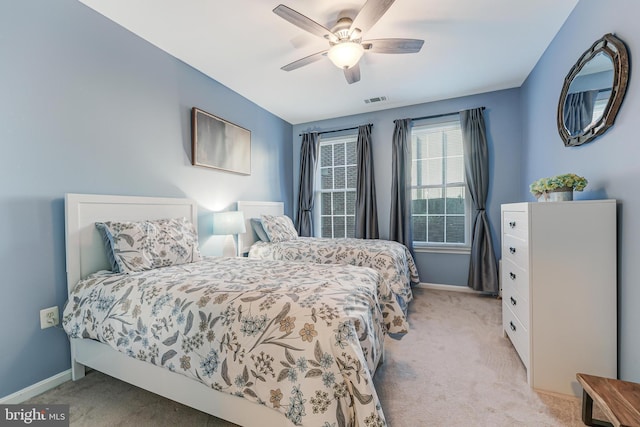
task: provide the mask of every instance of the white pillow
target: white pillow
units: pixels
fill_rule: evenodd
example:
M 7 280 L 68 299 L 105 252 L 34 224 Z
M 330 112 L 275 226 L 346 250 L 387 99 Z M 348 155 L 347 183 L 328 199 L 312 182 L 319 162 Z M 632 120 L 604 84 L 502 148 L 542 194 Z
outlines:
M 298 235 L 291 219 L 285 215 L 280 216 L 266 215 L 261 215 L 262 225 L 271 242 L 280 242 L 297 239 Z

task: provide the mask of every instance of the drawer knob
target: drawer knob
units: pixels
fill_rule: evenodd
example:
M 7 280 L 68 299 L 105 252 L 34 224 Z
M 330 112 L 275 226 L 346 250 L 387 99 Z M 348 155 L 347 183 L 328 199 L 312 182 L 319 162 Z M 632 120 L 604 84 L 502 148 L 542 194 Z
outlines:
M 516 252 L 516 248 L 514 247 L 509 247 L 509 250 L 511 254 L 515 254 Z
M 512 331 L 516 331 L 516 327 L 512 321 L 510 321 L 510 327 Z
M 515 280 L 516 278 L 516 274 L 512 272 L 510 272 L 509 275 L 512 280 Z
M 513 229 L 514 228 L 516 227 L 516 222 L 514 221 L 510 221 L 509 223 L 509 227 Z
M 517 305 L 517 301 L 512 297 L 510 297 L 510 301 L 513 306 L 516 306 Z

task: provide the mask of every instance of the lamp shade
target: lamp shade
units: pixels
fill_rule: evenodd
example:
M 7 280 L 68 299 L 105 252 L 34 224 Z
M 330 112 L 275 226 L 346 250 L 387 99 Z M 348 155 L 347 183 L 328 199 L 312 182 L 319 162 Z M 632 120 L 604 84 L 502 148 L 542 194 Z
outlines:
M 225 212 L 221 212 L 213 213 L 213 235 L 231 235 L 245 232 L 246 230 L 243 212 L 239 211 L 229 211 Z
M 329 50 L 327 54 L 329 58 L 337 67 L 342 69 L 346 68 L 350 68 L 357 64 L 364 52 L 363 46 L 359 43 L 348 41 L 340 42 L 332 46 Z

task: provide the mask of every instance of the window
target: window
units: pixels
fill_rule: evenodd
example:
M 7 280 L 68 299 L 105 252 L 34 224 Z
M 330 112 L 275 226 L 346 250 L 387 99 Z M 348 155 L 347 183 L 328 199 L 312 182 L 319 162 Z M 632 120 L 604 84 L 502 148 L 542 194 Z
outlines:
M 334 238 L 355 237 L 355 211 L 357 163 L 356 158 L 356 135 L 350 135 L 333 138 L 321 138 L 320 143 L 320 164 L 318 170 L 319 176 L 316 180 L 318 190 L 316 206 L 316 218 L 320 217 L 320 221 L 316 221 L 316 236 Z
M 412 169 L 411 185 L 413 240 L 416 247 L 424 246 L 451 247 L 468 246 L 469 238 L 468 202 L 465 180 L 462 136 L 459 120 L 413 126 L 411 135 Z
M 592 116 L 592 122 L 588 125 L 590 126 L 594 125 L 603 115 L 605 109 L 608 103 L 609 99 L 611 95 L 611 91 L 600 91 L 595 101 Z

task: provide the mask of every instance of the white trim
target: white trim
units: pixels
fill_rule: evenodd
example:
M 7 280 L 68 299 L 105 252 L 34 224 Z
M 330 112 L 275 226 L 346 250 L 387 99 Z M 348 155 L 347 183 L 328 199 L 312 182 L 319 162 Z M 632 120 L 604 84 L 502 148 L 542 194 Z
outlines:
M 436 253 L 459 254 L 466 255 L 470 254 L 471 250 L 471 246 L 420 246 L 414 244 L 414 252 L 421 253 Z
M 71 369 L 68 369 L 53 376 L 39 382 L 0 399 L 0 404 L 19 404 L 31 398 L 41 394 L 71 380 Z
M 483 293 L 464 286 L 455 285 L 439 284 L 425 283 L 421 282 L 414 286 L 416 287 L 425 289 L 438 290 L 450 291 L 468 293 L 479 294 Z

